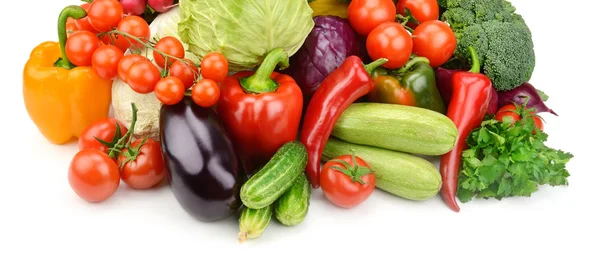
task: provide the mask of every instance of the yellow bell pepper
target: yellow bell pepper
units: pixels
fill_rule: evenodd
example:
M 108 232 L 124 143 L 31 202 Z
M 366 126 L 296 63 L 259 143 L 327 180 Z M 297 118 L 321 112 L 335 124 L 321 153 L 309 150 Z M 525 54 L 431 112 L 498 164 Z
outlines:
M 348 11 L 349 1 L 346 2 L 338 0 L 315 0 L 311 2 L 310 1 L 309 5 L 313 10 L 313 17 L 317 16 L 321 16 L 330 15 L 337 16 L 343 18 L 348 18 Z
M 64 144 L 75 138 L 79 137 L 85 127 L 97 120 L 107 117 L 110 109 L 112 80 L 106 80 L 99 77 L 91 67 L 75 67 L 68 59 L 65 52 L 66 34 L 65 24 L 68 17 L 79 19 L 87 15 L 84 9 L 77 6 L 69 6 L 62 11 L 59 18 L 59 42 L 44 42 L 33 49 L 23 71 L 23 95 L 26 108 L 31 119 L 45 138 L 55 144 Z

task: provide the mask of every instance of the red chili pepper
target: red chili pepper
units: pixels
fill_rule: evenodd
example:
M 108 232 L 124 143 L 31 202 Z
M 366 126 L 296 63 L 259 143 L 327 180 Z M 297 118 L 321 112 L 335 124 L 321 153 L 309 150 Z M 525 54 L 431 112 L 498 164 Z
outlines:
M 217 106 L 217 111 L 227 131 L 232 137 L 235 146 L 242 159 L 246 172 L 253 172 L 258 167 L 268 162 L 278 149 L 286 143 L 297 139 L 303 107 L 303 97 L 301 89 L 291 77 L 282 73 L 273 72 L 278 63 L 287 68 L 289 61 L 289 57 L 283 49 L 275 49 L 267 55 L 263 62 L 256 72 L 244 71 L 228 77 L 221 84 L 221 96 Z
M 306 110 L 301 135 L 301 142 L 306 146 L 308 154 L 308 158 L 306 170 L 307 175 L 311 183 L 312 187 L 316 189 L 320 187 L 319 180 L 321 154 L 337 120 L 345 109 L 359 98 L 367 94 L 374 89 L 375 85 L 371 77 L 371 72 L 377 67 L 387 62 L 387 59 L 380 59 L 370 64 L 365 66 L 360 58 L 356 56 L 350 56 L 335 70 L 327 76 L 313 96 Z
M 464 71 L 456 72 L 452 77 L 452 85 L 453 93 L 448 108 L 447 116 L 456 124 L 459 133 L 456 146 L 449 152 L 441 156 L 440 165 L 440 170 L 442 177 L 442 182 L 441 195 L 446 204 L 454 211 L 459 212 L 460 209 L 456 201 L 456 194 L 459 170 L 461 165 L 462 153 L 466 146 L 466 141 L 467 137 L 473 129 L 479 127 L 486 114 L 492 95 L 493 88 L 492 83 L 485 75 L 479 73 L 480 67 L 479 61 L 474 48 L 468 47 L 472 57 L 472 67 L 470 71 Z

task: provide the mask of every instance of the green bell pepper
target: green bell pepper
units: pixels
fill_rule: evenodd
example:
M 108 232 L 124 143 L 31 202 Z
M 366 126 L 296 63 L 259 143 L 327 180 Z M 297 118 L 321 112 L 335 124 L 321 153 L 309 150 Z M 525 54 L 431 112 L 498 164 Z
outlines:
M 380 67 L 373 72 L 372 76 L 375 83 L 375 89 L 369 93 L 368 98 L 369 102 L 396 104 L 419 107 L 432 110 L 444 114 L 446 113 L 446 106 L 436 85 L 435 73 L 434 69 L 430 66 L 427 58 L 414 56 L 401 68 L 397 70 L 389 70 Z

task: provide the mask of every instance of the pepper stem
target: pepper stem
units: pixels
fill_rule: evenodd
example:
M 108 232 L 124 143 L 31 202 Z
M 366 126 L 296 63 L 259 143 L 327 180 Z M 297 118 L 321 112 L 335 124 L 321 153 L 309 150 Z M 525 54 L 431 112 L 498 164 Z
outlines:
M 471 46 L 470 47 L 469 45 L 468 50 L 471 56 L 472 62 L 472 66 L 469 72 L 474 73 L 479 73 L 480 71 L 480 62 L 477 54 L 475 49 Z
M 425 57 L 423 57 L 415 56 L 406 63 L 402 68 L 398 69 L 398 73 L 402 74 L 410 70 L 415 64 L 423 62 L 429 64 L 430 64 L 430 60 Z
M 371 75 L 376 68 L 388 62 L 388 59 L 382 58 L 380 58 L 366 65 L 364 65 L 364 67 L 368 74 Z
M 58 19 L 58 32 L 59 44 L 62 56 L 62 57 L 55 62 L 53 66 L 64 68 L 69 70 L 77 66 L 70 62 L 66 54 L 65 46 L 67 40 L 66 23 L 68 18 L 80 19 L 86 17 L 87 13 L 84 9 L 79 6 L 75 5 L 71 5 L 64 8 L 61 12 Z
M 276 90 L 278 86 L 279 86 L 277 82 L 271 79 L 271 76 L 277 65 L 279 64 L 282 69 L 289 67 L 289 57 L 283 48 L 278 48 L 273 50 L 267 55 L 262 63 L 255 73 L 251 76 L 240 79 L 240 83 L 242 87 L 247 93 L 251 93 L 258 94 L 272 92 Z

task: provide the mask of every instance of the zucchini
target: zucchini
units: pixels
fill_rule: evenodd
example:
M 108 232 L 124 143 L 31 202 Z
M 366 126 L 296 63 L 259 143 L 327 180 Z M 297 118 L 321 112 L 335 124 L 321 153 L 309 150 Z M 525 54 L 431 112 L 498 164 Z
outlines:
M 307 214 L 310 203 L 311 189 L 309 181 L 305 174 L 302 174 L 297 177 L 293 186 L 287 191 L 275 202 L 274 209 L 274 214 L 277 220 L 284 225 L 289 226 L 294 226 L 303 222 Z
M 269 162 L 247 181 L 242 187 L 240 193 L 241 200 L 245 206 L 254 209 L 260 209 L 270 205 L 274 202 L 294 184 L 294 180 L 304 171 L 307 163 L 307 151 L 304 145 L 296 140 L 285 144 L 276 152 Z
M 253 209 L 245 207 L 242 209 L 239 221 L 239 230 L 238 236 L 239 242 L 242 243 L 248 239 L 253 239 L 258 237 L 263 234 L 266 229 L 269 225 L 271 220 L 272 214 L 272 206 L 268 206 L 261 209 Z
M 453 149 L 457 140 L 458 130 L 453 121 L 443 114 L 427 109 L 418 107 L 392 104 L 366 103 L 355 103 L 345 110 L 335 124 L 332 134 L 336 138 L 352 143 L 373 146 L 408 153 L 435 156 L 445 154 Z
M 351 150 L 354 150 L 355 155 L 366 161 L 372 168 L 376 177 L 376 187 L 382 190 L 406 199 L 418 201 L 429 199 L 437 195 L 440 190 L 442 183 L 441 176 L 438 170 L 432 163 L 427 160 L 417 156 L 401 152 L 363 145 L 348 143 L 332 137 L 328 140 L 323 153 L 324 160 L 328 160 L 343 155 L 350 154 Z

